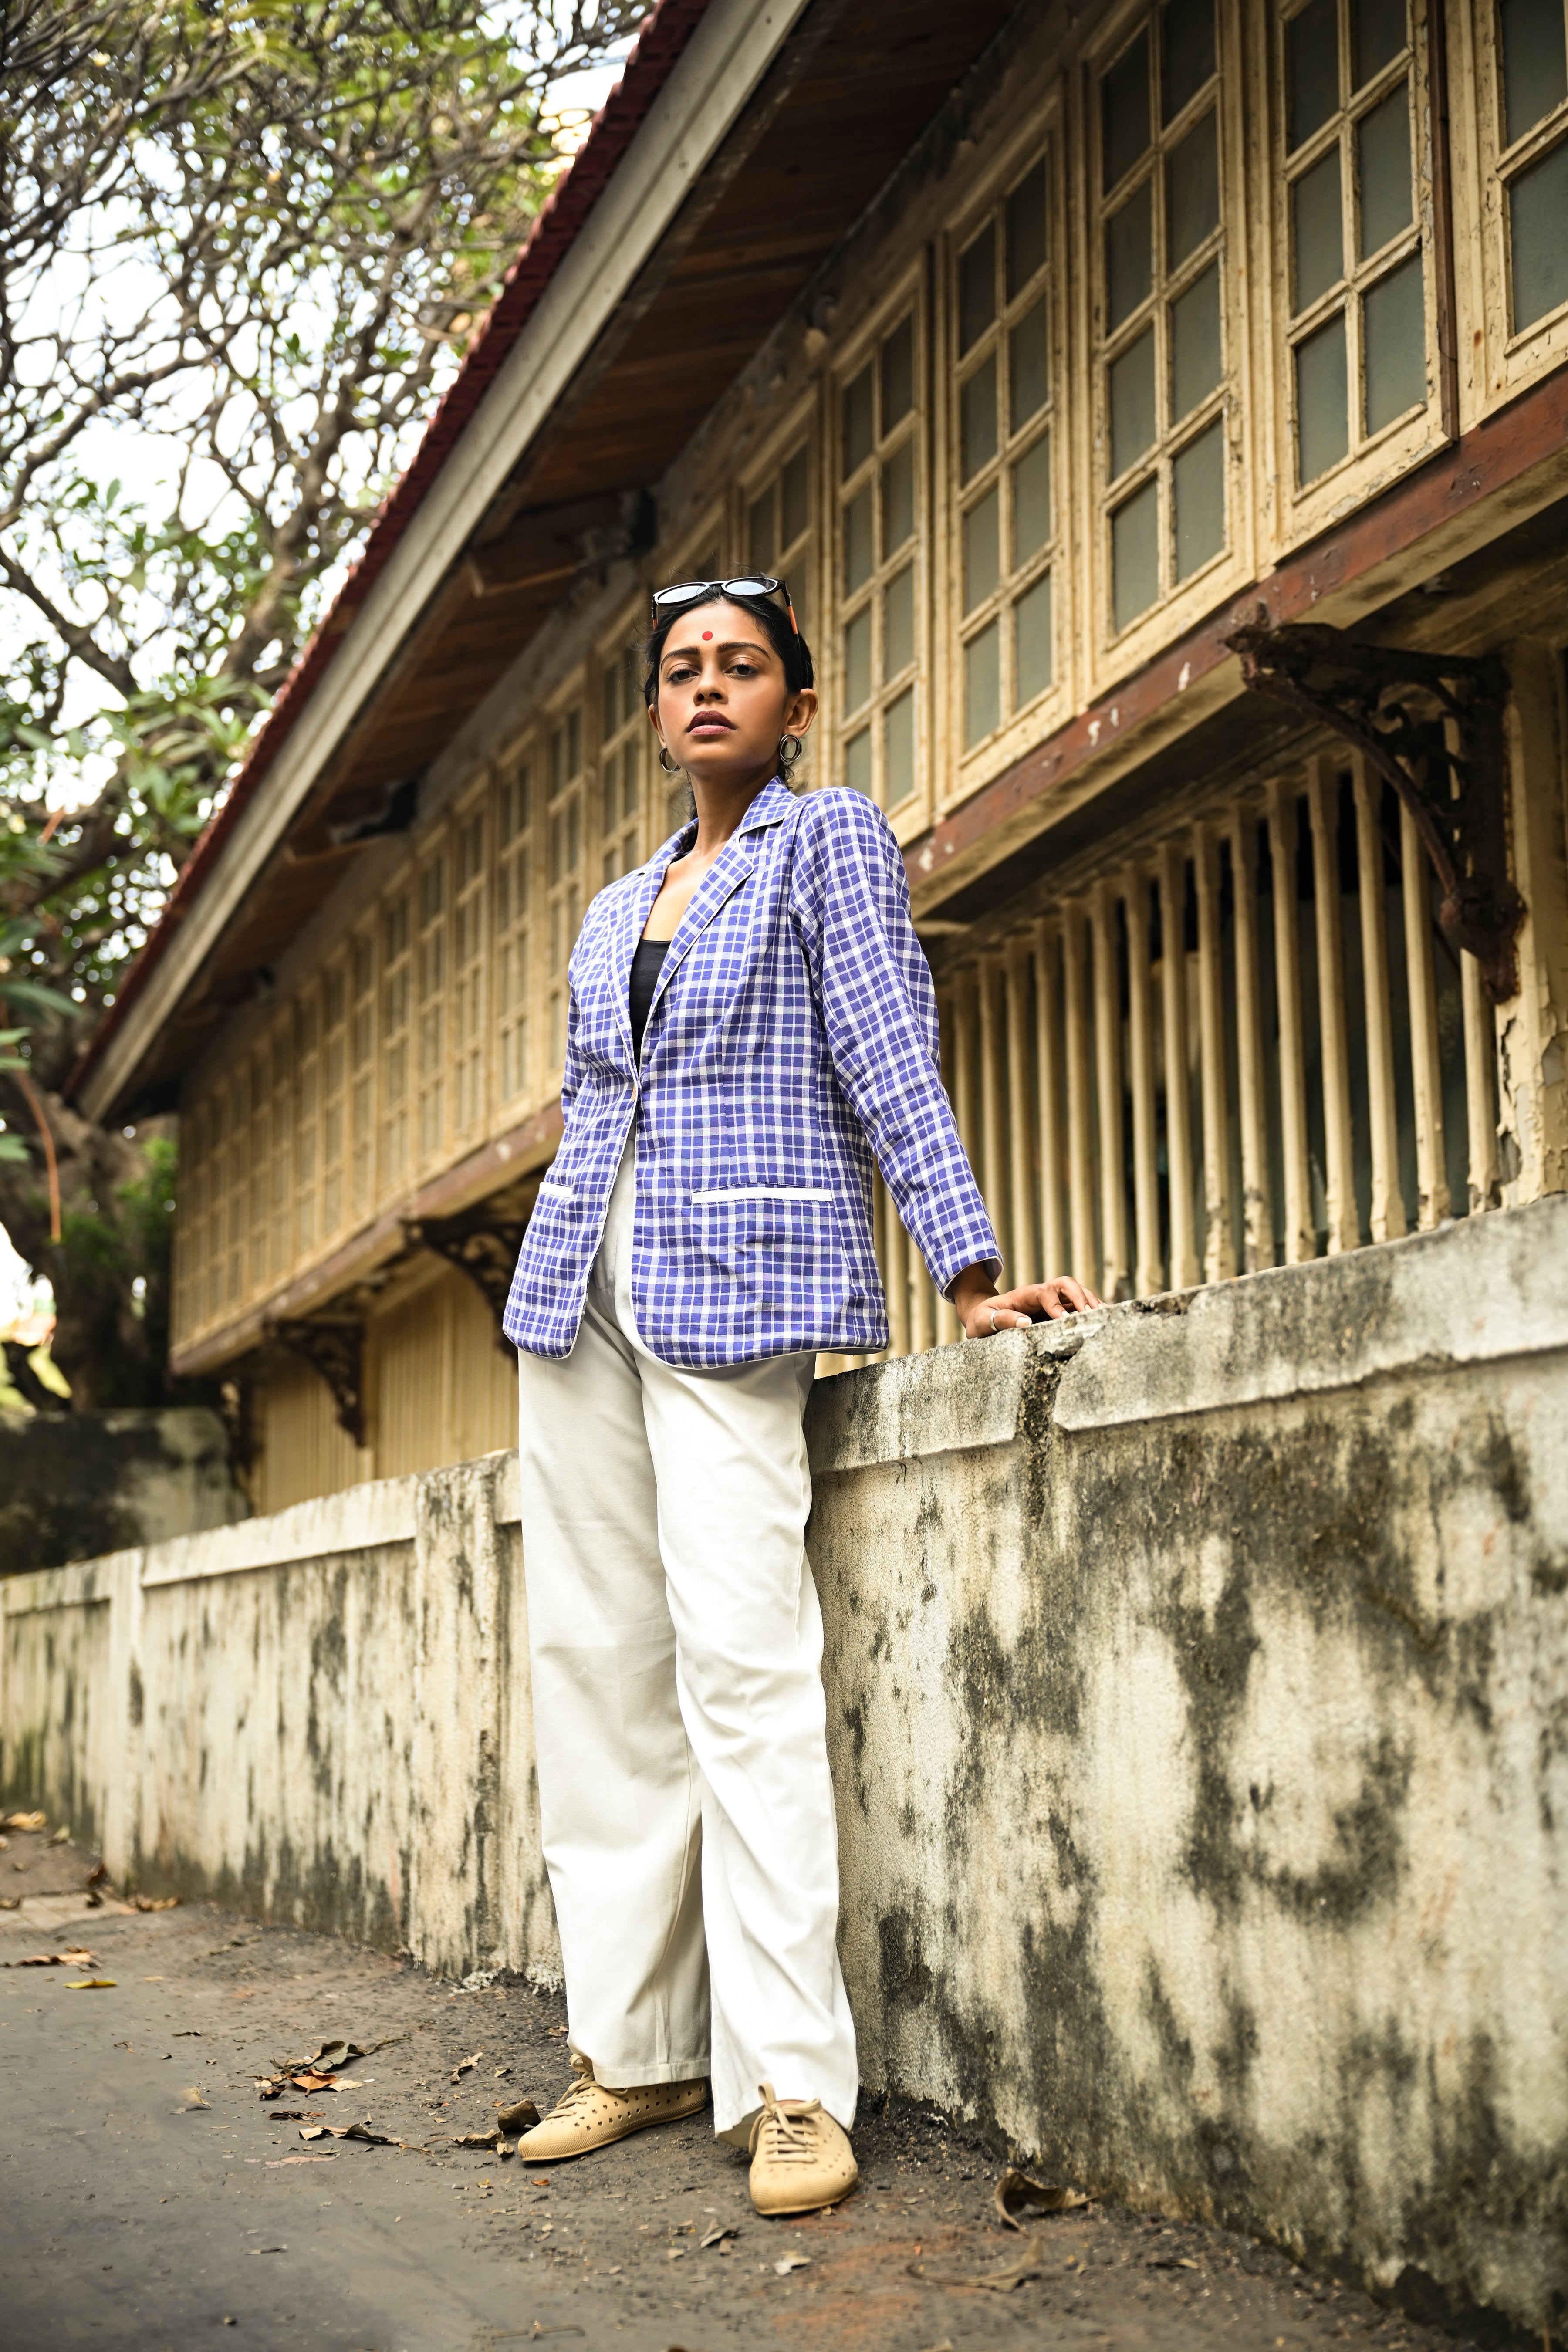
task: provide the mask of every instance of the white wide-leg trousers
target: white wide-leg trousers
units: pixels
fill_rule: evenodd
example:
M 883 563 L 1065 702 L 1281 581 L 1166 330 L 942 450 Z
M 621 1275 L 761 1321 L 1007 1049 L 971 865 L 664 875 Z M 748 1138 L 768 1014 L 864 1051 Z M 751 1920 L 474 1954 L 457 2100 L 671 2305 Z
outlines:
M 571 2042 L 615 2088 L 710 2076 L 717 2132 L 731 2132 L 757 2109 L 762 2081 L 786 2097 L 816 2097 L 847 2128 L 858 2090 L 855 2035 L 837 1951 L 838 1851 L 826 1753 L 820 1610 L 803 1541 L 812 1491 L 802 1423 L 815 1360 L 804 1354 L 709 1371 L 676 1370 L 648 1353 L 637 1333 L 630 1294 L 635 1132 L 617 1178 L 576 1344 L 563 1361 L 520 1354 L 521 1517 L 542 1841 L 563 1948 Z

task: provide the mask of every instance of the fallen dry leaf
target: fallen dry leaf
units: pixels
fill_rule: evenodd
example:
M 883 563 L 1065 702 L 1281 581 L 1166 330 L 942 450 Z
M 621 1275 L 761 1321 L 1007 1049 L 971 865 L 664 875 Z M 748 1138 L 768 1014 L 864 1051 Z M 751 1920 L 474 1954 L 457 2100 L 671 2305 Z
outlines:
M 811 2264 L 812 2257 L 797 2254 L 791 2254 L 775 2262 L 773 2266 L 775 2274 L 784 2276 Z
M 199 2086 L 192 2085 L 184 2088 L 181 2095 L 184 2110 L 208 2109 L 211 2104 L 205 2097 Z
M 47 1816 L 43 1811 L 14 1811 L 0 1819 L 0 1828 L 23 1832 L 40 1832 L 47 1826 Z
M 1010 2293 L 1026 2282 L 1044 2275 L 1039 2266 L 1025 2261 L 1007 2272 L 968 2274 L 938 2273 L 928 2269 L 924 2263 L 907 2265 L 907 2273 L 927 2284 L 945 2287 L 970 2287 L 999 2293 Z
M 100 1861 L 89 1874 L 86 1885 L 89 1889 L 108 1883 L 109 1877 L 107 1867 L 103 1861 Z
M 507 2105 L 497 2105 L 497 2122 L 499 2129 L 505 2134 L 514 2135 L 538 2125 L 540 2118 L 536 2104 L 530 2099 L 524 2098 Z
M 20 1909 L 22 1898 L 18 1897 L 11 1898 L 0 1897 L 0 1911 L 14 1912 Z
M 994 2193 L 995 2207 L 1003 2225 L 1016 2231 L 1023 2227 L 1017 2217 L 1020 2210 L 1032 2208 L 1045 2214 L 1079 2210 L 1087 2206 L 1090 2200 L 1081 2191 L 1042 2183 L 1011 2167 L 1003 2172 Z
M 492 2150 L 498 2148 L 501 2135 L 498 2128 L 487 2133 L 470 2133 L 449 2136 L 449 2144 L 461 2147 L 486 2150 Z
M 66 1990 L 89 1990 L 116 1989 L 117 1980 L 98 1977 L 85 1979 L 67 1980 Z
M 333 2153 L 306 2155 L 295 2154 L 280 2159 L 266 2159 L 268 2168 L 279 2168 L 283 2166 L 335 2161 L 335 2157 Z
M 60 1953 L 43 1953 L 28 1956 L 15 1962 L 7 1962 L 3 1965 L 30 1968 L 61 1965 L 89 1967 L 96 1965 L 95 1957 L 88 1950 L 75 1949 Z
M 700 2242 L 700 2249 L 704 2250 L 721 2245 L 724 2241 L 735 2239 L 740 2233 L 735 2226 L 715 2223 L 702 2238 Z
M 68 1825 L 62 1824 L 50 1837 L 47 1842 L 50 1846 L 59 1846 L 69 1843 L 70 1832 Z
M 295 2088 L 309 2095 L 313 2095 L 321 2091 L 333 2086 L 334 2077 L 330 2074 L 306 2070 L 294 2074 L 289 2078 Z
M 176 1895 L 161 1898 L 154 1898 L 141 1895 L 134 1895 L 131 1898 L 133 1908 L 142 1913 L 162 1912 L 179 1906 L 182 1898 Z
M 456 2084 L 466 2073 L 474 2070 L 483 2054 L 481 2051 L 460 2062 L 453 2070 L 450 2079 Z

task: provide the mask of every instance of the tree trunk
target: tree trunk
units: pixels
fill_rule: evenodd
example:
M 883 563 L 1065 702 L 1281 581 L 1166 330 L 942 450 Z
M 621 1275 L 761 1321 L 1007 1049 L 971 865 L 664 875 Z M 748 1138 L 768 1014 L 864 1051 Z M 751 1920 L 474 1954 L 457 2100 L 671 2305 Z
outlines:
M 61 1201 L 61 1240 L 51 1241 L 49 1200 L 43 1154 L 26 1107 L 15 1087 L 0 1080 L 7 1129 L 34 1148 L 31 1164 L 0 1162 L 0 1219 L 20 1256 L 53 1286 L 58 1321 L 50 1354 L 70 1385 L 72 1409 L 165 1403 L 174 1397 L 167 1375 L 174 1189 L 174 1120 L 147 1120 L 130 1134 L 93 1124 L 37 1079 L 34 1089 L 51 1133 L 58 1162 Z

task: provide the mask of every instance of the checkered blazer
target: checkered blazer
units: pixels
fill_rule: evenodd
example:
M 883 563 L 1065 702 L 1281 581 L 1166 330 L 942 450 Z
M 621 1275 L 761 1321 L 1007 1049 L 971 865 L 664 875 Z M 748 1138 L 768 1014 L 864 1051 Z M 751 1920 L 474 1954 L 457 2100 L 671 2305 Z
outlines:
M 504 1328 L 523 1351 L 560 1359 L 573 1349 L 615 1179 L 634 1118 L 638 1119 L 632 1284 L 638 1329 L 653 1354 L 681 1368 L 717 1367 L 800 1350 L 871 1351 L 889 1339 L 885 1301 L 874 1254 L 870 1208 L 873 1158 L 939 1288 L 977 1261 L 999 1265 L 997 1244 L 941 1082 L 936 1008 L 929 968 L 910 922 L 903 861 L 888 821 L 863 794 L 837 788 L 797 798 L 777 779 L 765 786 L 694 894 L 673 936 L 653 998 L 639 1063 L 633 1056 L 628 1000 L 632 957 L 671 860 L 692 846 L 694 824 L 592 901 L 571 961 L 562 1145 L 537 1197 L 510 1289 Z

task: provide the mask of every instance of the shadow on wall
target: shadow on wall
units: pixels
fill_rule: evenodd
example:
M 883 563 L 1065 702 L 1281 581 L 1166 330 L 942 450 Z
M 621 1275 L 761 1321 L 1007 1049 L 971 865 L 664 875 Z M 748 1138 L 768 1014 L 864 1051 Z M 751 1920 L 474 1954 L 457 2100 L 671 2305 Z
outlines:
M 130 1408 L 107 1412 L 16 1413 L 0 1411 L 0 1574 L 12 1575 L 226 1526 L 248 1516 L 249 1505 L 233 1475 L 226 1431 L 217 1414 L 199 1408 Z

